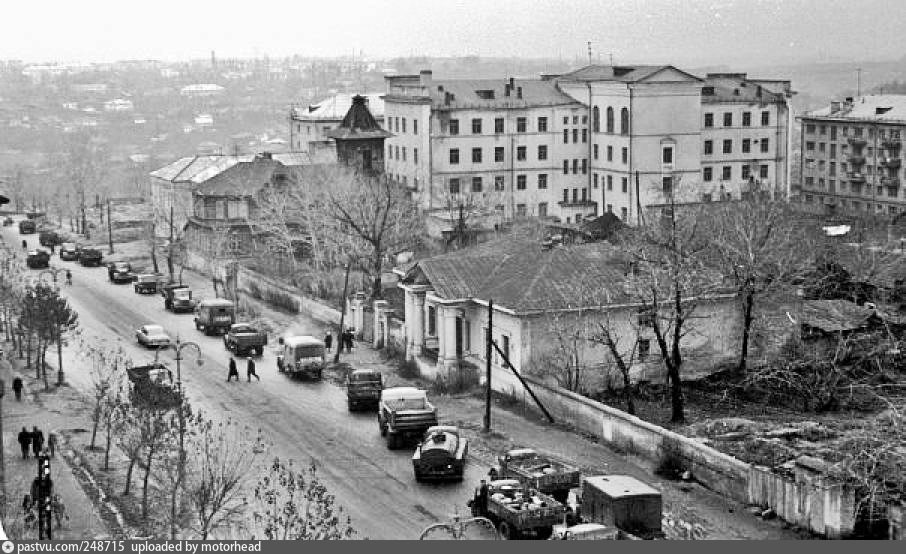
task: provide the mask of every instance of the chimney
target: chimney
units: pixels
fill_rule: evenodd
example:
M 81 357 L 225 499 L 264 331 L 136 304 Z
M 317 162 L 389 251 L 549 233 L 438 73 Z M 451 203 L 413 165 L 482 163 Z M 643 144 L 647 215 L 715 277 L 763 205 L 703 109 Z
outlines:
M 852 104 L 854 99 L 853 97 L 846 97 L 845 100 L 846 104 Z
M 517 87 L 516 90 L 518 99 L 522 99 L 522 87 Z
M 511 91 L 509 83 L 505 83 L 504 91 L 504 95 L 505 97 L 509 97 Z
M 450 105 L 451 99 L 451 93 L 447 92 L 445 92 L 444 95 L 444 104 L 448 106 Z
M 756 89 L 756 97 L 761 98 L 762 96 L 762 88 L 759 84 Z
M 842 104 L 838 101 L 832 101 L 830 104 L 830 109 L 831 113 L 835 113 L 840 111 L 841 105 Z
M 419 75 L 420 77 L 420 84 L 423 86 L 430 86 L 432 83 L 432 70 L 421 70 Z
M 515 79 L 512 77 L 510 77 L 509 80 L 509 85 L 511 89 L 514 89 L 515 87 Z

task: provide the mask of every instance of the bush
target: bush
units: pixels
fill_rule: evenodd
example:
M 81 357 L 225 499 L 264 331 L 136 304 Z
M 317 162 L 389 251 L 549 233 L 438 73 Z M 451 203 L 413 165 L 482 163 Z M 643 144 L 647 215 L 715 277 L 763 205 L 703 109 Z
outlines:
M 474 365 L 467 362 L 461 362 L 458 366 L 452 369 L 446 376 L 442 375 L 437 376 L 432 386 L 432 392 L 435 394 L 457 394 L 470 391 L 479 385 L 480 382 L 478 368 Z
M 662 445 L 658 464 L 655 470 L 656 474 L 669 479 L 679 479 L 681 475 L 685 470 L 685 462 L 682 454 L 680 445 L 673 439 L 665 439 Z
M 421 376 L 420 370 L 415 360 L 406 360 L 404 359 L 399 361 L 398 366 L 398 375 L 403 378 L 410 379 L 415 379 Z

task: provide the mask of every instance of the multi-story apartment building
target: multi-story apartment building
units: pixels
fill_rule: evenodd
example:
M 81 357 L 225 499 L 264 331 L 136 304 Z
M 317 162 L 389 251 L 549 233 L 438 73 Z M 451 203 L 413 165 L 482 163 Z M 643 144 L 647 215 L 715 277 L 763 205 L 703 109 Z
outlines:
M 906 212 L 906 193 L 903 186 L 902 140 L 906 134 L 906 95 L 871 95 L 831 102 L 830 106 L 801 116 L 802 150 L 800 170 L 801 201 L 820 206 L 827 212 L 863 212 L 893 215 Z
M 478 80 L 434 80 L 430 70 L 416 75 L 386 77 L 388 89 L 385 99 L 386 129 L 395 135 L 386 140 L 385 171 L 411 188 L 427 211 L 442 211 L 454 196 L 476 195 L 506 218 L 522 215 L 553 216 L 569 224 L 609 211 L 634 224 L 646 208 L 665 205 L 669 195 L 682 202 L 738 197 L 751 176 L 773 186 L 787 187 L 788 107 L 789 81 L 751 81 L 742 74 L 715 74 L 704 80 L 670 66 L 589 66 L 564 75 L 546 75 L 539 79 Z M 714 118 L 723 118 L 730 112 L 727 125 L 714 128 Z M 723 154 L 724 141 L 733 145 Z
M 291 107 L 289 121 L 290 127 L 290 146 L 292 151 L 297 152 L 309 151 L 309 143 L 329 141 L 327 133 L 338 128 L 352 105 L 355 94 L 339 93 L 307 107 Z M 367 107 L 379 125 L 383 123 L 384 104 L 381 93 L 374 92 L 361 95 L 367 99 Z

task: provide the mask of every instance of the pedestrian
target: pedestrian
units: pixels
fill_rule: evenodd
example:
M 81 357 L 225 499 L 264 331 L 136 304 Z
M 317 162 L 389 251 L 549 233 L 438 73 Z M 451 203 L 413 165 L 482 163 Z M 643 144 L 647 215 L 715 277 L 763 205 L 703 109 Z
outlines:
M 17 376 L 13 381 L 12 387 L 17 401 L 21 401 L 21 397 L 23 388 L 23 382 L 21 378 Z
M 482 479 L 480 483 L 478 494 L 479 515 L 486 516 L 488 512 L 488 507 L 489 489 L 486 480 Z
M 49 452 L 51 457 L 55 457 L 55 451 L 57 447 L 58 443 L 58 439 L 56 433 L 50 432 L 48 435 L 48 446 Z
M 50 245 L 50 250 L 51 254 L 54 254 L 55 252 L 55 245 L 56 244 L 52 243 Z
M 35 426 L 33 426 L 33 430 L 31 434 L 32 448 L 33 453 L 36 457 L 40 455 L 44 445 L 44 436 L 42 431 Z
M 23 250 L 27 250 L 27 242 L 24 238 L 22 241 L 22 246 Z
M 32 439 L 31 433 L 24 426 L 18 435 L 18 441 L 20 445 L 23 459 L 27 459 Z
M 260 383 L 260 377 L 256 373 L 255 368 L 255 364 L 252 356 L 249 355 L 247 365 L 247 378 L 249 383 L 254 375 Z
M 347 349 L 347 353 L 351 353 L 353 346 L 353 334 L 351 330 L 347 330 L 344 334 L 344 341 Z
M 331 350 L 333 339 L 332 335 L 329 331 L 324 338 L 325 347 L 328 352 L 332 351 Z
M 235 377 L 237 382 L 239 381 L 239 376 L 235 359 L 231 356 L 229 363 L 229 368 L 228 377 L 227 381 L 230 382 L 233 377 Z

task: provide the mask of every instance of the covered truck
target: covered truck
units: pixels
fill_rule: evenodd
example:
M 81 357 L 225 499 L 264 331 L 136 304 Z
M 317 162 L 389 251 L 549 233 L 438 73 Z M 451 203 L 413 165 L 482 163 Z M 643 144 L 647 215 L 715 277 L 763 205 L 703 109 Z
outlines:
M 388 449 L 398 448 L 408 439 L 421 438 L 429 428 L 437 425 L 437 411 L 435 406 L 428 401 L 426 391 L 412 387 L 397 387 L 382 390 L 378 412 L 378 424 L 381 435 L 386 437 Z
M 157 292 L 163 278 L 162 274 L 150 273 L 137 274 L 134 284 L 134 291 L 138 294 L 153 294 Z
M 214 334 L 223 334 L 227 332 L 235 321 L 235 306 L 233 302 L 229 300 L 218 298 L 201 300 L 197 305 L 195 309 L 196 313 L 194 320 L 196 328 L 207 335 Z
M 462 480 L 468 452 L 468 441 L 456 426 L 434 426 L 427 430 L 421 443 L 417 446 L 412 458 L 415 479 L 419 482 L 429 479 L 451 479 Z
M 530 448 L 521 448 L 508 451 L 497 459 L 498 465 L 489 472 L 491 479 L 516 479 L 532 487 L 552 496 L 561 502 L 565 502 L 571 489 L 579 487 L 580 483 L 580 471 L 576 468 L 542 455 Z
M 191 289 L 185 285 L 165 285 L 162 290 L 164 298 L 164 309 L 176 312 L 190 312 L 194 310 L 195 306 L 195 302 L 193 298 Z
M 488 493 L 486 506 L 482 506 L 482 500 L 478 490 L 469 504 L 473 516 L 484 516 L 494 523 L 503 539 L 519 539 L 526 538 L 547 539 L 552 535 L 554 526 L 563 522 L 567 508 L 555 499 L 514 479 L 491 481 L 488 485 Z
M 130 399 L 132 403 L 160 409 L 170 409 L 179 405 L 180 397 L 172 376 L 172 372 L 162 364 L 158 363 L 143 366 L 127 367 L 127 373 L 130 383 Z
M 50 253 L 42 249 L 38 249 L 27 252 L 26 265 L 31 269 L 40 269 L 49 267 Z
M 264 347 L 268 341 L 268 336 L 266 332 L 249 323 L 234 323 L 224 335 L 223 338 L 225 348 L 236 355 L 245 355 L 251 352 L 258 356 L 262 355 Z
M 321 379 L 326 360 L 326 347 L 323 341 L 311 336 L 293 336 L 280 339 L 282 351 L 277 357 L 277 366 L 279 372 L 302 376 L 314 379 Z
M 596 523 L 616 528 L 625 534 L 632 535 L 626 538 L 656 539 L 665 537 L 662 528 L 662 495 L 658 490 L 633 477 L 626 475 L 602 475 L 583 478 L 579 498 L 579 520 L 584 523 Z
M 376 370 L 366 369 L 361 369 L 350 372 L 346 381 L 348 410 L 353 411 L 364 407 L 370 409 L 376 409 L 379 405 L 383 382 L 382 374 Z

